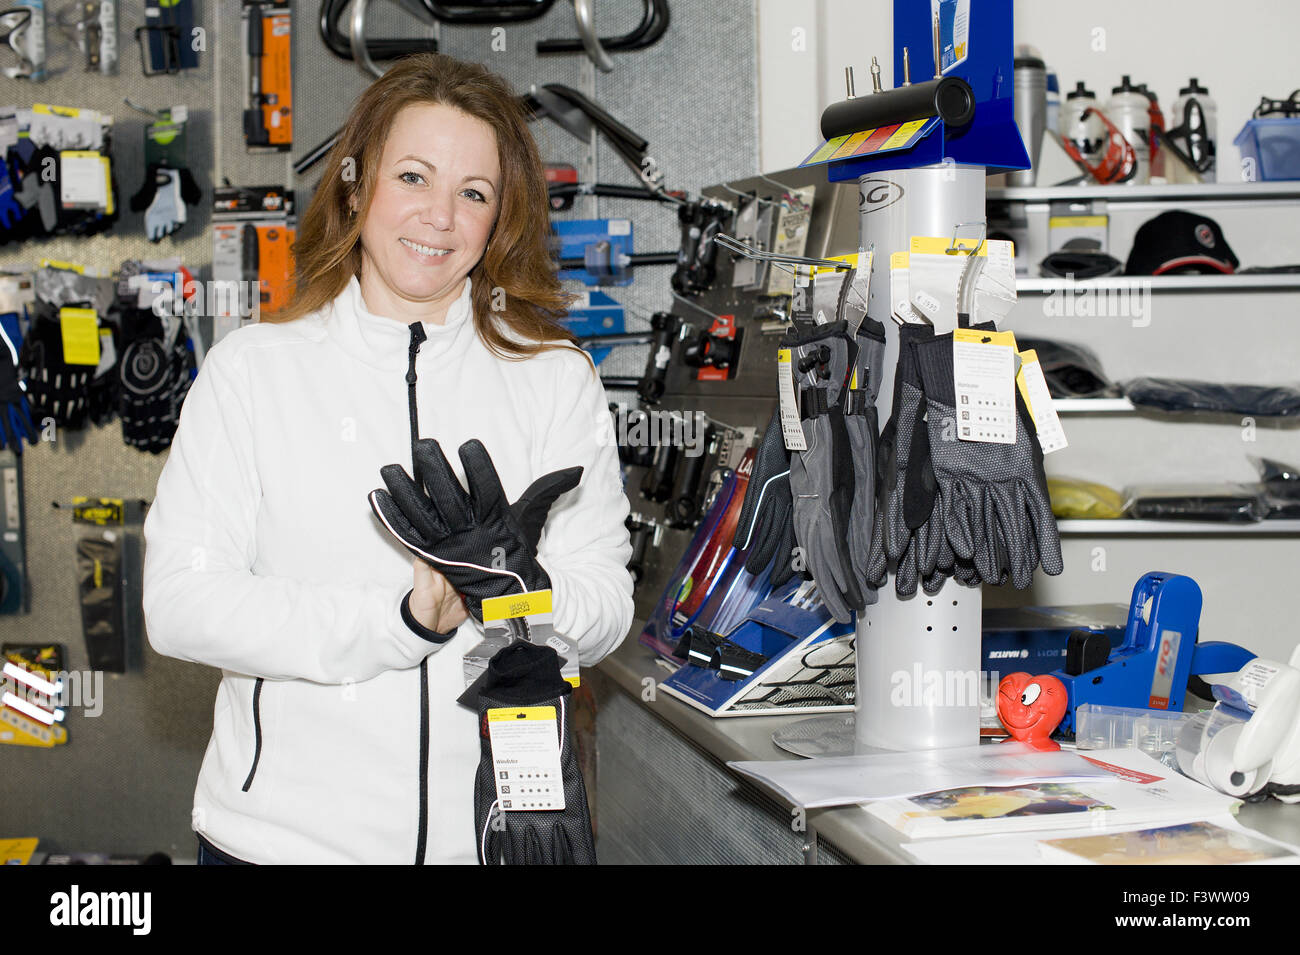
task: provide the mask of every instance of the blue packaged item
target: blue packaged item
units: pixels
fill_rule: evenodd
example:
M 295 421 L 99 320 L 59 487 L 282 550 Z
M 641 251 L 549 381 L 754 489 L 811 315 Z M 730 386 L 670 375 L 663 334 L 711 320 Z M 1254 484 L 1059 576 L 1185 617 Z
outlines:
M 1300 117 L 1280 118 L 1255 118 L 1248 120 L 1234 140 L 1234 144 L 1239 148 L 1243 161 L 1244 178 L 1268 181 L 1300 179 Z M 1251 165 L 1255 174 L 1251 177 Z

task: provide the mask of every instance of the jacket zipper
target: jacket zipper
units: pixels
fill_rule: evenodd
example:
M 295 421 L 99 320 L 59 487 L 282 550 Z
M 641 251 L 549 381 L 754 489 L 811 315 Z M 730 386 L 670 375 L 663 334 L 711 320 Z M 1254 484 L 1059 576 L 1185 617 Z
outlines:
M 414 864 L 423 865 L 425 861 L 428 827 L 428 773 L 429 751 L 429 684 L 428 661 L 427 655 L 420 663 L 420 733 L 418 759 L 418 791 L 419 795 L 417 839 Z M 420 345 L 428 338 L 420 322 L 413 322 L 408 326 L 410 333 L 409 360 L 408 369 L 405 379 L 408 385 L 408 403 L 410 422 L 412 470 L 414 470 L 414 451 L 419 432 L 418 425 L 416 388 L 416 360 Z
M 252 708 L 255 738 L 255 752 L 249 773 L 242 787 L 242 791 L 248 792 L 252 784 L 258 765 L 262 748 L 262 734 L 260 722 L 260 699 L 264 678 L 257 678 L 255 684 L 252 703 Z

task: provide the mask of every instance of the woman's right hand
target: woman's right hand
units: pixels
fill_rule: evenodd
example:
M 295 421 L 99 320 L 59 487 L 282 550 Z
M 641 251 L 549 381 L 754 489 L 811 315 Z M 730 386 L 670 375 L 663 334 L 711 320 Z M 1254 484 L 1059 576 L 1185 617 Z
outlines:
M 445 578 L 422 560 L 413 558 L 414 580 L 413 591 L 408 602 L 412 616 L 423 626 L 438 633 L 448 633 L 468 619 L 468 613 L 461 597 Z

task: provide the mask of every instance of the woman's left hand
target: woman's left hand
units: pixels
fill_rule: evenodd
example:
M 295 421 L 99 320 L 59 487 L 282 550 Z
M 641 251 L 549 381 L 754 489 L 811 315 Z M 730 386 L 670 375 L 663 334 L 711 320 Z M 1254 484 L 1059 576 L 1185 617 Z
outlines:
M 450 632 L 468 619 L 468 614 L 462 599 L 445 577 L 423 561 L 417 558 L 413 560 L 414 576 L 414 588 L 409 600 L 409 607 L 412 615 L 422 626 L 439 633 Z

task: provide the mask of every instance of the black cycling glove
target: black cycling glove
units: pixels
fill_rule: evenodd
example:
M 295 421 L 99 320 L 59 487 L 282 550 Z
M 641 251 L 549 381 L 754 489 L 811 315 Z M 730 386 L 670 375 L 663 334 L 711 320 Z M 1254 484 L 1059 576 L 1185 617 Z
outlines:
M 550 588 L 550 579 L 536 559 L 537 547 L 545 521 L 556 498 L 577 486 L 584 469 L 572 467 L 553 472 L 535 480 L 513 504 L 509 504 L 490 456 L 480 441 L 471 439 L 458 449 L 470 491 L 464 490 L 435 439 L 419 439 L 413 449 L 414 480 L 397 463 L 380 468 L 387 491 L 378 488 L 369 494 L 370 505 L 383 524 L 415 555 L 428 563 L 451 583 L 462 596 L 470 613 L 481 622 L 483 599 Z
M 489 662 L 478 699 L 481 757 L 474 788 L 476 835 L 480 862 L 485 865 L 510 864 L 596 864 L 594 841 L 585 786 L 579 766 L 569 714 L 571 686 L 563 679 L 558 654 L 551 648 L 518 641 L 498 651 Z M 506 810 L 498 796 L 496 770 L 488 727 L 488 710 L 494 708 L 555 707 L 559 742 L 560 764 L 565 806 L 563 810 Z

